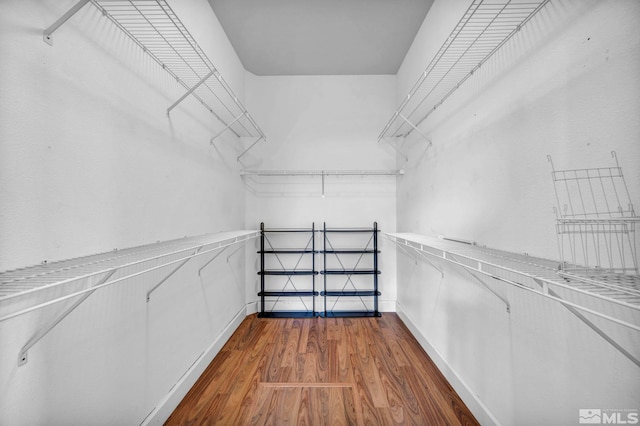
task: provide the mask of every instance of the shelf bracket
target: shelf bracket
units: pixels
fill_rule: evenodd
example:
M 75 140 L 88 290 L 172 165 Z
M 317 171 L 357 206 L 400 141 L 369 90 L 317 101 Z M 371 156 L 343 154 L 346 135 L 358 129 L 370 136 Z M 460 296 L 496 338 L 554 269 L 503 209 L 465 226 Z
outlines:
M 216 139 L 220 136 L 227 130 L 231 128 L 231 126 L 247 114 L 247 112 L 245 111 L 228 124 L 220 131 L 214 136 L 210 139 L 210 144 L 213 145 L 215 139 Z
M 415 256 L 414 256 L 412 251 L 410 251 L 402 245 L 392 240 L 391 241 L 395 243 L 397 247 L 398 248 L 404 253 L 412 259 L 417 266 L 418 263 L 418 258 Z
M 443 269 L 440 268 L 435 265 L 432 261 L 428 259 L 428 255 L 421 251 L 416 249 L 413 250 L 420 256 L 420 257 L 441 274 L 442 278 L 444 278 L 444 273 Z
M 98 289 L 95 289 L 84 294 L 68 308 L 47 325 L 36 333 L 23 347 L 20 351 L 18 358 L 18 366 L 21 366 L 27 363 L 28 359 L 28 350 L 35 345 L 81 304 Z M 119 269 L 115 269 L 108 272 L 95 286 L 100 286 L 109 280 L 115 273 Z
M 201 271 L 205 268 L 211 263 L 225 251 L 230 246 L 224 246 L 226 247 L 222 247 L 222 250 L 214 255 L 211 259 L 204 264 L 198 271 L 198 276 L 201 276 Z
M 573 307 L 564 303 L 561 303 L 564 307 L 595 332 L 631 361 L 639 367 L 640 367 L 640 361 L 611 338 L 607 333 L 602 330 L 587 318 L 583 314 Z M 540 286 L 544 293 L 558 299 L 562 299 L 556 292 L 548 288 L 543 281 L 536 279 L 533 280 Z
M 167 109 L 167 116 L 169 116 L 172 109 L 174 108 L 185 99 L 190 95 L 200 86 L 214 74 L 214 71 L 211 71 L 191 88 L 177 100 Z
M 404 116 L 402 114 L 398 114 L 398 116 L 404 120 L 408 125 L 412 127 L 412 129 L 419 133 L 428 143 L 428 146 L 431 146 L 432 144 L 431 140 L 409 120 Z
M 61 26 L 68 20 L 73 16 L 86 4 L 91 0 L 81 0 L 76 4 L 50 26 L 44 30 L 43 35 L 43 41 L 51 46 L 53 45 L 52 34 Z
M 149 302 L 151 294 L 164 283 L 180 269 L 200 251 L 204 246 L 199 246 L 194 252 L 191 256 L 181 262 L 166 276 L 152 288 L 147 292 L 146 301 Z
M 259 137 L 246 149 L 245 149 L 237 158 L 238 163 L 242 157 L 251 149 L 261 140 L 265 139 L 266 140 L 262 134 L 260 137 Z
M 485 282 L 474 273 L 471 271 L 475 270 L 468 267 L 461 268 L 464 270 L 472 277 L 482 286 L 502 301 L 506 306 L 506 311 L 510 314 L 510 303 L 502 296 L 485 283 Z M 464 266 L 464 264 L 458 260 L 455 256 L 450 253 L 448 253 L 450 259 L 454 261 L 458 265 Z M 478 261 L 477 271 L 483 273 L 487 274 L 482 271 L 482 264 Z
M 226 257 L 228 258 L 226 260 L 228 264 L 229 262 L 231 257 L 233 256 L 239 251 L 247 244 L 249 240 L 245 240 L 239 247 Z

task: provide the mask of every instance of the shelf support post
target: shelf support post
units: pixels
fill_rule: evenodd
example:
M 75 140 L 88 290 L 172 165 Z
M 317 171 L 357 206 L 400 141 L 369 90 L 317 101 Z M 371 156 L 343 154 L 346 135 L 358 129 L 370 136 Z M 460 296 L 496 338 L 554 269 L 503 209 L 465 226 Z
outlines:
M 68 308 L 47 325 L 36 333 L 23 347 L 20 351 L 18 358 L 18 366 L 21 366 L 27 363 L 28 359 L 28 350 L 36 344 L 72 312 L 90 296 L 98 289 L 91 291 L 84 294 Z M 109 280 L 115 273 L 119 269 L 113 269 L 106 274 L 95 286 L 100 286 Z
M 52 34 L 69 19 L 79 11 L 86 4 L 91 0 L 81 0 L 76 4 L 50 26 L 44 30 L 43 34 L 43 38 L 44 42 L 52 46 L 53 45 Z
M 208 79 L 213 75 L 214 71 L 211 71 L 191 88 L 177 100 L 167 109 L 167 116 L 169 116 L 172 109 L 174 108 L 186 98 L 191 94 Z

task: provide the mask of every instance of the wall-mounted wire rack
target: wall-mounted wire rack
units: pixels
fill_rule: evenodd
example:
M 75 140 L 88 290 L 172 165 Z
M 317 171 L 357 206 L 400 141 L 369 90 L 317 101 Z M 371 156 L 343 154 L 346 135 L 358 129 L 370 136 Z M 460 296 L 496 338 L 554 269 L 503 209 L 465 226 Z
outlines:
M 280 186 L 280 180 L 273 180 L 279 178 L 316 178 L 312 184 L 319 189 L 314 192 L 322 197 L 326 196 L 327 190 L 326 185 L 327 179 L 332 178 L 356 177 L 363 178 L 371 177 L 378 178 L 394 178 L 404 175 L 404 170 L 242 170 L 241 175 L 250 191 L 257 195 L 267 193 L 260 190 L 257 186 L 274 184 Z M 275 194 L 281 194 L 281 187 Z M 360 185 L 359 191 L 362 190 Z M 376 179 L 375 183 L 379 183 Z
M 406 157 L 395 144 L 389 142 L 387 138 L 404 138 L 414 130 L 430 143 L 429 139 L 419 127 L 421 123 L 470 77 L 499 49 L 529 21 L 550 0 L 474 0 L 420 76 L 396 111 L 389 120 L 378 137 L 378 141 L 385 140 L 406 159 Z
M 249 241 L 259 237 L 259 231 L 239 230 L 184 238 L 61 261 L 20 269 L 0 272 L 0 322 L 1 322 L 67 301 L 72 301 L 71 305 L 64 304 L 63 309 L 46 325 L 37 332 L 21 350 L 18 360 L 19 366 L 27 362 L 27 351 L 97 290 L 146 274 L 156 271 L 163 277 L 147 289 L 147 302 L 151 301 L 151 296 L 192 258 L 209 255 L 210 259 L 199 268 L 199 273 L 230 247 L 239 244 L 237 250 L 230 254 L 227 260 Z
M 632 352 L 617 342 L 606 332 L 587 316 L 592 315 L 640 333 L 640 275 L 630 275 L 604 276 L 599 280 L 583 280 L 562 274 L 557 261 L 482 247 L 472 243 L 429 237 L 423 235 L 407 233 L 383 234 L 408 254 L 414 253 L 444 274 L 438 263 L 445 263 L 463 268 L 476 281 L 502 300 L 510 312 L 510 302 L 487 284 L 486 278 L 500 281 L 518 288 L 558 302 L 638 366 L 640 366 L 639 355 Z
M 598 280 L 609 274 L 639 275 L 638 247 L 635 230 L 636 224 L 640 223 L 640 218 L 636 215 L 622 170 L 618 162 L 616 153 L 612 151 L 611 155 L 615 163 L 612 167 L 587 168 L 567 170 L 555 170 L 551 156 L 547 157 L 551 165 L 555 196 L 557 205 L 554 209 L 557 218 L 556 228 L 563 271 L 581 277 Z
M 211 142 L 228 130 L 239 138 L 255 138 L 248 147 L 238 156 L 238 160 L 243 156 L 260 140 L 266 140 L 265 135 L 216 68 L 165 0 L 81 0 L 53 24 L 44 31 L 44 41 L 52 45 L 52 36 L 54 32 L 88 3 L 92 4 L 108 19 L 166 71 L 187 91 L 166 109 L 168 114 L 187 97 L 194 96 L 219 122 L 222 127 L 219 132 L 212 137 Z

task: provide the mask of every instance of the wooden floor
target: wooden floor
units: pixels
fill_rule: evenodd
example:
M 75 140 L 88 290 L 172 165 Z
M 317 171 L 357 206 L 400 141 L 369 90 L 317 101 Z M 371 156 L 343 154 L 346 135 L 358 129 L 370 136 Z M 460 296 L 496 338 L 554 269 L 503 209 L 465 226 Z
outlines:
M 385 425 L 401 424 L 414 425 L 471 425 L 479 424 L 395 313 L 384 313 L 381 318 L 260 319 L 254 314 L 246 318 L 167 421 L 167 425 L 218 424 L 223 425 Z

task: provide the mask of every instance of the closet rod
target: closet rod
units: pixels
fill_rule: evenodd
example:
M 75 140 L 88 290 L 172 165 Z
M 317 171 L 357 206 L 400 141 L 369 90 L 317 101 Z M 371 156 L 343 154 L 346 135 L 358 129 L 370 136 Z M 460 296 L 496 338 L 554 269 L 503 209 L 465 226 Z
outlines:
M 404 170 L 242 170 L 240 175 L 247 176 L 398 176 L 404 174 Z

